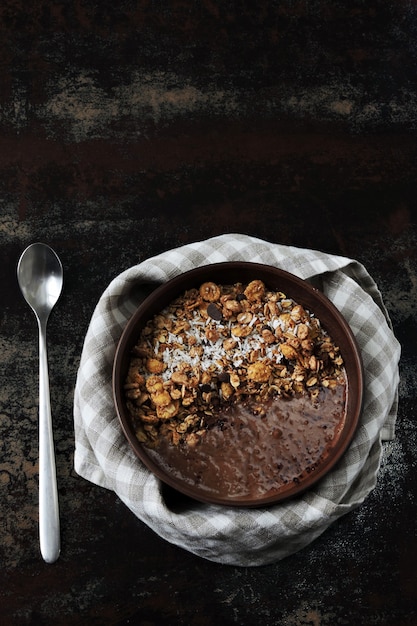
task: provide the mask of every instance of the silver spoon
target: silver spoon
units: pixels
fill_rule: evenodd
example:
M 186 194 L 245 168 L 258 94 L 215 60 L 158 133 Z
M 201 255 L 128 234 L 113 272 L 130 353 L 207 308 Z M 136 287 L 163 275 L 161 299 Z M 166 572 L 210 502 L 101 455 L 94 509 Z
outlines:
M 19 285 L 23 295 L 27 302 L 33 310 L 37 319 L 39 330 L 39 531 L 40 549 L 43 559 L 48 563 L 54 563 L 60 555 L 60 525 L 55 460 L 52 426 L 46 339 L 46 328 L 49 315 L 60 295 L 63 283 L 63 270 L 61 262 L 55 252 L 47 244 L 35 243 L 25 249 L 20 258 L 17 268 L 17 276 Z

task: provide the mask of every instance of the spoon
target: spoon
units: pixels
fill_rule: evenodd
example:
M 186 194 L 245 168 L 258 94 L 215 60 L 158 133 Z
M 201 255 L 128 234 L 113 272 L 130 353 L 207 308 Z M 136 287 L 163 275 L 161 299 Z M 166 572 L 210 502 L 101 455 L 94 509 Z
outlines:
M 34 312 L 37 319 L 39 331 L 39 530 L 40 550 L 43 558 L 48 564 L 56 561 L 60 552 L 60 524 L 54 449 L 51 413 L 47 354 L 46 337 L 46 328 L 49 315 L 61 293 L 63 281 L 63 270 L 61 262 L 55 252 L 48 245 L 41 243 L 34 243 L 25 249 L 20 258 L 17 267 L 17 277 L 20 288 L 25 299 Z

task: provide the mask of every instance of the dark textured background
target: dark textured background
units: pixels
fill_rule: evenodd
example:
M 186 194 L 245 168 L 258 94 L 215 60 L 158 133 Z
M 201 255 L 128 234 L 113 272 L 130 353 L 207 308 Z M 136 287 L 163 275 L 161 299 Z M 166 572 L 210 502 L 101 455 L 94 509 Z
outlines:
M 417 426 L 415 417 L 417 332 L 416 209 L 417 157 L 417 3 L 413 1 L 224 1 L 45 1 L 3 0 L 0 7 L 0 244 L 1 291 L 0 484 L 0 624 L 13 624 L 266 625 L 363 625 L 414 626 L 417 622 L 417 571 L 416 502 Z M 166 543 L 135 518 L 114 495 L 77 477 L 73 469 L 72 396 L 83 340 L 95 303 L 111 279 L 134 263 L 175 246 L 226 232 L 243 232 L 275 242 L 310 247 L 353 257 L 364 263 L 380 287 L 402 347 L 399 420 L 396 440 L 386 445 L 378 486 L 359 509 L 337 522 L 310 547 L 278 564 L 254 569 L 223 566 L 204 561 Z M 16 285 L 16 263 L 25 246 L 39 239 L 48 243 L 59 253 L 65 269 L 65 289 L 48 326 L 50 373 L 62 525 L 62 555 L 55 565 L 45 565 L 39 557 L 37 519 L 37 332 L 35 320 Z

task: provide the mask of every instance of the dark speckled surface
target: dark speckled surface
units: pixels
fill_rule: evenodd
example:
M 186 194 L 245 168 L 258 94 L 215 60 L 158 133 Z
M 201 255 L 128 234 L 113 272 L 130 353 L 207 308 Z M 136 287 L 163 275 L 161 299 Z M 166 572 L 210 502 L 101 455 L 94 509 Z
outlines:
M 0 246 L 1 261 L 0 516 L 0 624 L 19 624 L 261 625 L 364 625 L 411 626 L 417 625 L 417 427 L 415 410 L 417 333 L 417 204 L 417 4 L 413 1 L 343 1 L 173 2 L 8 0 L 0 6 Z M 386 446 L 378 486 L 359 509 L 338 521 L 310 547 L 275 565 L 251 569 L 214 565 L 168 544 L 139 522 L 114 495 L 79 478 L 73 470 L 72 396 L 83 340 L 95 303 L 111 279 L 136 262 L 178 245 L 229 231 L 247 233 L 276 242 L 314 248 L 354 257 L 364 263 L 379 285 L 403 349 L 397 438 Z M 25 246 L 41 239 L 59 253 L 65 269 L 65 289 L 48 325 L 51 389 L 62 527 L 62 554 L 56 565 L 45 565 L 39 556 L 37 518 L 37 327 L 16 285 L 16 263 Z

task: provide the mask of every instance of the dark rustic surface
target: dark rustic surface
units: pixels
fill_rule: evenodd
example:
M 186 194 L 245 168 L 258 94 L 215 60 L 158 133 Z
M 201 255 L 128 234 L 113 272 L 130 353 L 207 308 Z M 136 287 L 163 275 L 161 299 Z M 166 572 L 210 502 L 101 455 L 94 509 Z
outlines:
M 417 335 L 416 206 L 417 162 L 417 3 L 412 1 L 341 1 L 175 2 L 73 0 L 5 0 L 0 7 L 0 138 L 1 346 L 0 435 L 1 439 L 0 624 L 109 624 L 170 625 L 253 624 L 295 626 L 371 625 L 410 626 L 417 624 L 417 429 L 415 408 Z M 239 231 L 282 243 L 309 247 L 354 257 L 364 263 L 380 287 L 402 347 L 399 420 L 396 440 L 386 445 L 378 486 L 358 510 L 341 519 L 310 547 L 278 564 L 250 570 L 209 563 L 163 541 L 135 518 L 114 495 L 77 477 L 73 469 L 72 394 L 84 336 L 95 304 L 110 280 L 132 264 L 172 247 L 222 233 Z M 37 328 L 16 284 L 16 263 L 23 248 L 37 239 L 52 245 L 63 260 L 66 287 L 48 325 L 51 388 L 62 526 L 62 555 L 55 565 L 45 565 L 39 556 L 37 520 Z

